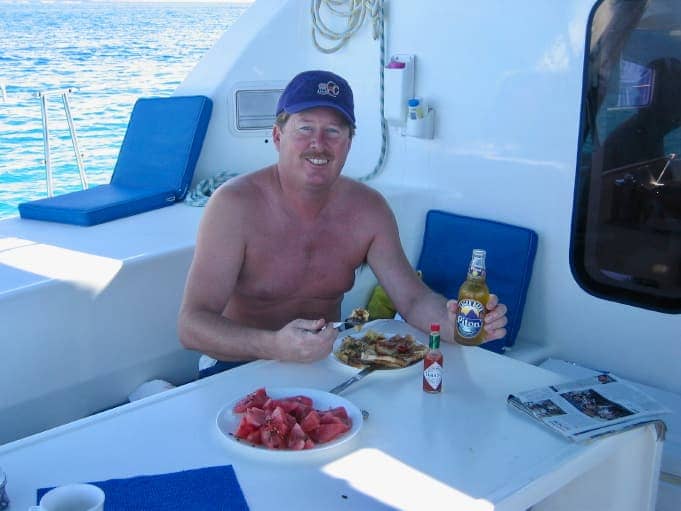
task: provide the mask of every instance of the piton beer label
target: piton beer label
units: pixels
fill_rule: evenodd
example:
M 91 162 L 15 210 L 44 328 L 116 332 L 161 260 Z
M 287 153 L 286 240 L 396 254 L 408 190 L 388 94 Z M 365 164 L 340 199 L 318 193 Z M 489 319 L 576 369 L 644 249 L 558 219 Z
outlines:
M 469 299 L 462 299 L 459 304 L 459 311 L 456 320 L 456 326 L 458 334 L 464 338 L 473 338 L 477 336 L 482 328 L 485 308 L 483 304 L 475 300 Z

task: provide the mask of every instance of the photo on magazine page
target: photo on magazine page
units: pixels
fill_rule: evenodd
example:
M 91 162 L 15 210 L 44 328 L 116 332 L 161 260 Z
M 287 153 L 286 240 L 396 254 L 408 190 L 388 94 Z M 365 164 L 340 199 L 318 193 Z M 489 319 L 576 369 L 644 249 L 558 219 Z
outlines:
M 566 392 L 559 395 L 587 416 L 597 419 L 608 421 L 613 420 L 632 415 L 634 412 L 617 403 L 613 402 L 609 400 L 593 389 L 587 389 L 585 390 Z

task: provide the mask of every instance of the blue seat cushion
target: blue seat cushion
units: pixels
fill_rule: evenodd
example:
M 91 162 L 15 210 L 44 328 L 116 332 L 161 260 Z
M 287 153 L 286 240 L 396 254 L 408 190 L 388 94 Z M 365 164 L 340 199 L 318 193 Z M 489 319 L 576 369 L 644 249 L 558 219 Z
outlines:
M 473 249 L 479 248 L 487 251 L 486 263 L 488 288 L 509 308 L 506 338 L 482 344 L 485 349 L 501 353 L 505 348 L 514 344 L 521 322 L 537 246 L 537 234 L 532 230 L 524 227 L 436 210 L 427 212 L 423 244 L 417 267 L 421 271 L 424 282 L 432 289 L 448 298 L 457 298 L 459 286 L 465 281 Z
M 19 204 L 19 215 L 23 218 L 89 226 L 169 205 L 184 199 L 189 188 L 207 129 L 212 109 L 212 101 L 204 96 L 176 96 L 163 98 L 141 98 L 135 102 L 110 183 L 89 189 Z
M 91 188 L 45 199 L 41 199 L 18 205 L 21 218 L 50 221 L 84 226 L 89 226 L 171 205 L 175 202 L 175 191 L 167 189 L 130 187 L 111 184 L 106 184 Z

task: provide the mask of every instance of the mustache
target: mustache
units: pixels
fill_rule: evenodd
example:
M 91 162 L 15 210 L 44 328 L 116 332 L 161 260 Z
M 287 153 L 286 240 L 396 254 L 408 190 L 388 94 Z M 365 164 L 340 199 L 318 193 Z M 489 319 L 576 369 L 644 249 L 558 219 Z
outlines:
M 333 160 L 332 155 L 327 152 L 317 152 L 309 151 L 304 153 L 303 152 L 302 157 L 306 159 L 310 158 L 313 159 L 318 159 Z

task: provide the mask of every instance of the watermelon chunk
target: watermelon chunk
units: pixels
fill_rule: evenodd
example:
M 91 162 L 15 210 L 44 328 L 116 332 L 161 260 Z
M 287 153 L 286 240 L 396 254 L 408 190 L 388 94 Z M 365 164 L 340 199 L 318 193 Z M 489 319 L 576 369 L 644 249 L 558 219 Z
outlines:
M 292 427 L 296 424 L 296 420 L 291 416 L 284 411 L 282 407 L 276 407 L 272 412 L 267 418 L 266 420 L 276 425 L 276 426 L 280 431 L 283 435 L 287 435 Z
M 331 424 L 321 424 L 314 434 L 309 436 L 318 443 L 324 443 L 329 442 L 333 440 L 350 429 L 350 427 L 342 423 L 333 423 Z
M 266 416 L 266 412 L 262 409 L 255 407 L 250 407 L 245 411 L 244 419 L 250 424 L 256 427 L 260 426 L 264 423 Z
M 304 431 L 309 434 L 310 432 L 314 431 L 319 427 L 320 423 L 320 418 L 319 413 L 315 410 L 311 410 L 303 420 L 300 424 L 303 430 Z
M 258 428 L 249 423 L 245 417 L 242 418 L 234 434 L 238 438 L 242 439 L 246 439 L 250 433 L 251 433 Z
M 320 419 L 320 423 L 323 424 L 333 424 L 337 423 L 340 424 L 344 424 L 343 420 L 329 411 L 328 411 L 321 413 Z
M 251 443 L 257 445 L 261 445 L 262 443 L 261 434 L 261 430 L 259 427 L 247 435 L 246 440 Z
M 308 438 L 308 436 L 303 430 L 299 424 L 295 424 L 291 429 L 288 439 L 288 448 L 294 450 L 301 450 L 305 448 L 306 441 Z
M 286 433 L 282 429 L 282 423 L 274 421 L 268 418 L 260 429 L 262 444 L 271 449 L 280 449 L 286 447 Z
M 327 412 L 341 419 L 345 424 L 349 421 L 349 417 L 345 408 L 345 407 L 340 406 L 329 410 Z
M 264 404 L 268 399 L 264 386 L 249 394 L 243 398 L 234 406 L 233 411 L 235 413 L 243 413 L 250 407 L 254 406 L 259 408 L 263 408 Z
M 312 399 L 306 396 L 299 395 L 293 397 L 289 399 L 297 402 L 305 406 L 309 407 L 313 406 L 313 402 Z

